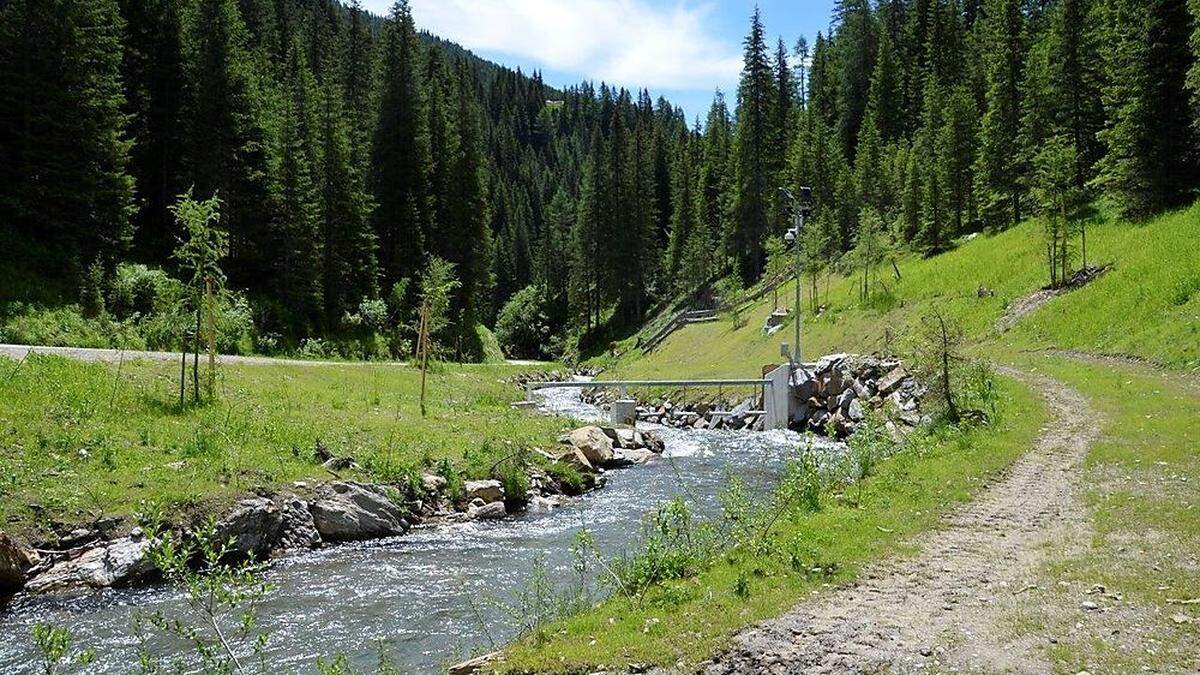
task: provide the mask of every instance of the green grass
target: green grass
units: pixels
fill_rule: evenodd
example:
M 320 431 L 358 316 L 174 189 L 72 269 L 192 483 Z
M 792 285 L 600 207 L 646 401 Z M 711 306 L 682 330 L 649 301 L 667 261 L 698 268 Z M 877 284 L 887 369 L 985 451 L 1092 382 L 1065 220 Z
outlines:
M 514 672 L 587 671 L 610 668 L 622 669 L 631 663 L 690 666 L 709 657 L 733 632 L 765 618 L 779 615 L 806 594 L 853 577 L 863 563 L 900 551 L 907 536 L 935 526 L 942 514 L 970 497 L 1026 450 L 1046 417 L 1031 391 L 1013 381 L 1001 381 L 1003 416 L 997 427 L 949 434 L 879 463 L 875 474 L 857 487 L 827 499 L 821 512 L 792 511 L 775 526 L 781 542 L 798 555 L 800 564 L 794 566 L 779 559 L 739 552 L 724 555 L 696 578 L 669 582 L 652 588 L 644 598 L 613 597 L 587 613 L 545 626 L 540 638 L 529 637 L 508 650 L 503 668 Z M 831 572 L 812 573 L 814 567 Z
M 1089 263 L 1112 267 L 1099 281 L 1053 300 L 1003 334 L 995 326 L 1010 305 L 1044 286 L 1040 225 L 1032 221 L 995 235 L 979 236 L 936 258 L 906 257 L 900 261 L 901 280 L 886 274 L 890 296 L 867 307 L 858 302 L 854 280 L 835 276 L 821 282 L 825 314 L 804 318 L 805 357 L 841 351 L 902 351 L 906 332 L 933 306 L 960 322 L 976 353 L 994 360 L 1035 364 L 1086 393 L 1106 415 L 1105 437 L 1089 454 L 1086 489 L 1097 535 L 1086 555 L 1056 560 L 1050 575 L 1100 583 L 1156 608 L 1162 624 L 1166 597 L 1200 597 L 1194 550 L 1200 550 L 1200 522 L 1193 492 L 1200 477 L 1200 457 L 1193 446 L 1200 423 L 1200 401 L 1195 392 L 1168 384 L 1172 375 L 1150 370 L 1082 365 L 1036 353 L 1049 348 L 1132 356 L 1182 371 L 1200 369 L 1200 204 L 1137 226 L 1106 217 L 1089 228 Z M 797 574 L 781 564 L 738 555 L 725 558 L 695 578 L 661 585 L 640 602 L 618 596 L 581 615 L 554 624 L 509 649 L 504 668 L 516 671 L 583 671 L 641 663 L 686 667 L 711 656 L 730 635 L 757 621 L 781 614 L 808 594 L 853 576 L 862 564 L 891 553 L 911 535 L 938 525 L 939 516 L 1028 449 L 1045 417 L 1043 409 L 1027 390 L 1007 381 L 1005 422 L 998 428 L 951 437 L 930 452 L 889 459 L 865 485 L 864 499 L 857 507 L 843 500 L 821 512 L 789 520 L 786 533 L 803 547 L 814 567 L 837 568 L 833 575 Z M 773 307 L 770 294 L 742 311 L 747 325 L 737 330 L 730 319 L 685 327 L 648 356 L 629 349 L 609 374 L 622 378 L 748 377 L 779 361 L 778 344 L 791 339 L 792 325 L 769 337 L 760 328 Z M 1070 626 L 1060 628 L 1047 651 L 1057 671 L 1073 673 L 1085 667 L 1118 673 L 1145 662 L 1177 667 L 1186 647 L 1198 642 L 1193 628 L 1162 626 L 1157 657 L 1122 650 L 1103 635 L 1064 640 Z M 1115 471 L 1170 485 L 1169 491 L 1145 490 L 1140 482 L 1112 484 Z M 1014 620 L 1027 634 L 1047 624 L 1034 607 Z M 780 289 L 781 304 L 791 304 L 793 284 Z M 750 594 L 743 598 L 736 591 L 748 578 Z
M 445 366 L 429 377 L 429 417 L 422 418 L 418 409 L 419 371 L 396 365 L 222 366 L 219 398 L 215 403 L 177 408 L 177 364 L 130 362 L 120 367 L 33 355 L 23 364 L 0 358 L 0 524 L 22 535 L 40 535 L 52 520 L 70 523 L 89 521 L 102 514 L 131 515 L 143 501 L 160 504 L 167 512 L 206 512 L 255 489 L 277 487 L 295 480 L 332 478 L 313 457 L 318 439 L 339 456 L 352 456 L 363 469 L 343 473 L 386 482 L 401 480 L 412 468 L 447 457 L 469 473 L 485 471 L 494 459 L 518 446 L 552 444 L 565 422 L 509 408 L 522 393 L 499 379 L 519 369 L 505 366 Z
M 1102 416 L 1102 436 L 1088 452 L 1082 483 L 1094 533 L 1084 551 L 1053 556 L 1046 570 L 1046 588 L 1057 589 L 1060 581 L 1069 584 L 1064 603 L 1067 613 L 1039 613 L 1039 607 L 1028 608 L 1045 631 L 1059 639 L 1047 652 L 1057 672 L 1134 672 L 1147 665 L 1157 672 L 1189 672 L 1198 667 L 1196 646 L 1200 644 L 1200 606 L 1174 604 L 1170 600 L 1200 598 L 1200 464 L 1200 381 L 1136 366 L 1028 356 L 1023 361 L 1083 392 Z M 1079 609 L 1080 590 L 1101 583 L 1109 594 L 1119 594 L 1124 600 L 1115 603 L 1109 598 L 1097 598 L 1104 605 L 1115 605 L 1117 612 L 1103 617 Z M 1170 617 L 1187 616 L 1198 623 L 1178 623 Z M 1124 640 L 1133 640 L 1140 648 L 1122 648 Z M 1118 611 L 1131 605 L 1135 610 Z
M 881 268 L 881 278 L 891 290 L 891 299 L 864 308 L 857 299 L 856 279 L 836 276 L 821 282 L 821 296 L 829 310 L 819 317 L 804 316 L 802 343 L 807 358 L 837 351 L 901 350 L 906 332 L 932 306 L 959 320 L 970 339 L 989 342 L 1006 351 L 1052 347 L 1136 356 L 1174 368 L 1200 371 L 1200 206 L 1196 206 L 1137 225 L 1106 217 L 1088 229 L 1089 264 L 1112 265 L 1111 272 L 1087 287 L 1055 299 L 1003 335 L 997 335 L 995 325 L 1010 304 L 1033 293 L 1047 282 L 1043 269 L 1040 224 L 1033 220 L 998 234 L 978 236 L 947 253 L 929 259 L 908 255 L 898 262 L 902 277 L 898 282 L 889 268 Z M 770 294 L 743 312 L 748 324 L 737 330 L 730 319 L 690 326 L 678 331 L 646 357 L 632 350 L 617 365 L 616 372 L 625 377 L 743 377 L 756 375 L 764 364 L 780 363 L 779 342 L 792 342 L 792 324 L 770 337 L 761 328 L 773 308 Z M 789 307 L 794 297 L 794 283 L 780 289 L 780 304 Z M 995 295 L 979 294 L 981 288 L 989 289 Z

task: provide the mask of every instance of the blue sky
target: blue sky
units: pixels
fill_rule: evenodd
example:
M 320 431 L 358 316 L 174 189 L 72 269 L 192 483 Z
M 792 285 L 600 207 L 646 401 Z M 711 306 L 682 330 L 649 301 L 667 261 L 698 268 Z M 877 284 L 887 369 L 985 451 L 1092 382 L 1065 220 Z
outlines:
M 637 89 L 646 86 L 654 96 L 663 95 L 684 109 L 690 121 L 706 113 L 716 87 L 725 91 L 732 107 L 740 63 L 741 47 L 755 3 L 761 8 L 771 46 L 779 36 L 791 47 L 800 35 L 806 35 L 811 43 L 817 31 L 827 29 L 835 0 L 676 0 L 410 0 L 419 27 L 461 44 L 486 58 L 527 72 L 539 68 L 550 85 L 564 86 L 588 79 Z M 363 0 L 364 6 L 377 13 L 385 13 L 392 0 Z

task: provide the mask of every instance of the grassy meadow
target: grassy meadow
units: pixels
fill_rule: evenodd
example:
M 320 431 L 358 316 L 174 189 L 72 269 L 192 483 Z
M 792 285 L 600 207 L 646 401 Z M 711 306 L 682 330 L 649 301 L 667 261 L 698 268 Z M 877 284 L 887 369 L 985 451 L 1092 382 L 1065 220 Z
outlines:
M 333 478 L 313 454 L 318 440 L 336 455 L 352 457 L 361 467 L 339 474 L 391 482 L 406 480 L 415 469 L 446 458 L 469 474 L 484 474 L 492 462 L 518 445 L 552 445 L 565 422 L 509 408 L 523 393 L 500 379 L 529 367 L 490 365 L 443 365 L 429 377 L 428 417 L 421 417 L 419 406 L 420 371 L 399 365 L 227 365 L 220 368 L 219 397 L 215 402 L 178 407 L 178 364 L 136 361 L 116 366 L 32 355 L 24 363 L 0 358 L 0 521 L 8 531 L 37 537 L 52 520 L 68 523 L 88 522 L 103 515 L 131 515 L 146 502 L 170 512 L 205 512 L 246 493 L 299 480 Z

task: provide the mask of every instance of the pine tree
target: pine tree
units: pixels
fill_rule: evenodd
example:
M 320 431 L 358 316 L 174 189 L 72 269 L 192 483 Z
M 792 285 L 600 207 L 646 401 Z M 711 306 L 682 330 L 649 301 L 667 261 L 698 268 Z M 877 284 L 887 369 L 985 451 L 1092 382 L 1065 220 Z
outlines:
M 1107 81 L 1102 94 L 1109 120 L 1100 135 L 1107 151 L 1099 165 L 1098 184 L 1120 199 L 1123 212 L 1130 217 L 1144 217 L 1183 203 L 1196 179 L 1193 133 L 1187 99 L 1183 94 L 1186 73 L 1193 59 L 1188 47 L 1190 19 L 1183 4 L 1177 0 L 1153 0 L 1148 3 L 1129 0 L 1107 0 L 1105 23 Z
M 393 5 L 385 26 L 381 48 L 380 91 L 372 150 L 372 190 L 377 206 L 374 213 L 374 228 L 379 241 L 379 258 L 382 278 L 386 289 L 401 280 L 415 278 L 421 268 L 429 228 L 430 210 L 430 177 L 431 151 L 423 81 L 421 76 L 422 50 L 418 42 L 409 6 L 406 0 L 400 0 Z
M 756 9 L 752 17 L 750 31 L 744 43 L 744 63 L 738 94 L 738 111 L 735 148 L 735 186 L 733 196 L 732 248 L 730 254 L 737 259 L 739 273 L 744 281 L 751 282 L 760 277 L 764 266 L 763 239 L 769 230 L 768 216 L 772 195 L 779 186 L 772 183 L 770 152 L 772 139 L 770 123 L 774 98 L 774 80 L 763 35 L 761 16 Z
M 128 119 L 123 110 L 126 102 L 121 79 L 123 21 L 115 0 L 65 0 L 54 3 L 31 0 L 13 0 L 0 9 L 0 150 L 5 158 L 0 169 L 0 219 L 14 236 L 14 246 L 40 241 L 47 254 L 46 263 L 60 268 L 89 266 L 99 258 L 107 270 L 132 238 L 133 180 L 127 172 L 130 144 L 126 136 Z
M 324 280 L 325 258 L 320 195 L 315 174 L 318 163 L 316 82 L 309 69 L 303 48 L 298 39 L 294 39 L 288 56 L 285 100 L 283 107 L 278 156 L 280 205 L 273 238 L 274 285 L 277 296 L 285 300 L 288 315 L 284 318 L 298 334 L 313 334 L 324 318 Z
M 986 224 L 993 227 L 1006 227 L 1019 221 L 1022 213 L 1021 154 L 1019 145 L 1020 123 L 1020 88 L 1022 73 L 1023 51 L 1022 47 L 1023 19 L 1020 0 L 986 0 L 984 17 L 986 42 L 982 48 L 987 62 L 987 88 L 980 137 L 979 153 L 975 169 L 976 193 L 980 203 L 980 214 Z
M 163 260 L 169 256 L 176 240 L 175 224 L 169 210 L 178 195 L 183 193 L 181 154 L 184 148 L 183 99 L 184 75 L 183 71 L 180 17 L 177 0 L 121 0 L 121 11 L 127 26 L 122 72 L 130 121 L 129 136 L 137 140 L 130 152 L 130 171 L 137 185 L 137 207 L 134 248 L 142 259 Z
M 269 139 L 265 126 L 264 107 L 248 48 L 248 35 L 235 0 L 215 0 L 188 5 L 184 17 L 185 72 L 187 77 L 186 128 L 188 134 L 185 158 L 185 182 L 193 183 L 197 199 L 206 199 L 218 193 L 223 203 L 222 224 L 230 234 L 229 277 L 234 284 L 243 287 L 266 288 L 271 271 L 270 228 L 276 212 L 268 155 Z
M 731 191 L 730 168 L 732 157 L 732 123 L 722 94 L 718 89 L 706 119 L 697 187 L 697 233 L 691 238 L 692 244 L 686 249 L 688 262 L 683 266 L 690 271 L 683 273 L 690 285 L 708 281 L 720 260 L 714 253 L 725 234 L 733 229 L 727 225 L 730 214 L 728 199 Z

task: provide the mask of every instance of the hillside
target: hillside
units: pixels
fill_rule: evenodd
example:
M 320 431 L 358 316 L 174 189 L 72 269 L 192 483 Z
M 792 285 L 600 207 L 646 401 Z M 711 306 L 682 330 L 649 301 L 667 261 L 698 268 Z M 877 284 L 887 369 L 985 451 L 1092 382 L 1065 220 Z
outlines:
M 1194 552 L 1200 544 L 1200 520 L 1190 483 L 1200 478 L 1200 459 L 1195 450 L 1200 406 L 1200 251 L 1200 203 L 1138 225 L 1106 216 L 1088 230 L 1089 262 L 1109 268 L 1107 273 L 1084 287 L 1051 299 L 1001 332 L 997 324 L 1009 309 L 1044 285 L 1040 224 L 1032 220 L 1000 234 L 975 237 L 938 256 L 898 260 L 902 281 L 888 273 L 889 299 L 863 308 L 856 297 L 857 276 L 822 280 L 823 315 L 804 324 L 807 358 L 833 352 L 905 351 L 907 330 L 933 307 L 962 324 L 974 355 L 1001 367 L 999 416 L 991 428 L 942 435 L 878 463 L 856 487 L 834 488 L 817 509 L 783 509 L 774 539 L 741 540 L 676 581 L 666 580 L 635 596 L 619 593 L 596 608 L 555 621 L 505 652 L 503 670 L 596 670 L 627 662 L 699 669 L 705 672 L 749 672 L 780 660 L 809 664 L 921 662 L 1035 672 L 1127 672 L 1147 667 L 1170 673 L 1195 667 L 1196 617 L 1178 604 L 1200 593 Z M 736 329 L 731 318 L 683 327 L 648 355 L 629 347 L 607 376 L 635 378 L 745 377 L 778 358 L 778 342 L 789 340 L 792 326 L 766 337 L 761 326 L 772 309 L 770 294 L 741 311 L 748 324 Z M 1064 531 L 1040 532 L 1037 518 L 1007 531 L 1027 508 L 1053 511 Z M 987 608 L 954 613 L 965 594 Z M 846 637 L 840 647 L 821 638 L 831 632 Z M 969 637 L 970 650 L 956 649 L 958 636 Z M 788 305 L 795 287 L 786 286 L 779 294 Z
M 881 269 L 880 276 L 891 292 L 865 308 L 857 299 L 857 279 L 836 275 L 821 281 L 821 303 L 827 307 L 819 317 L 804 316 L 802 339 L 806 359 L 838 351 L 903 352 L 906 332 L 921 315 L 933 306 L 958 319 L 980 352 L 1007 353 L 1031 349 L 1065 349 L 1133 357 L 1178 370 L 1200 370 L 1200 254 L 1194 247 L 1200 239 L 1200 208 L 1199 204 L 1136 225 L 1108 214 L 1088 229 L 1089 265 L 1109 266 L 1109 272 L 1085 287 L 1053 299 L 1015 324 L 1013 330 L 1001 333 L 996 326 L 1008 307 L 1038 291 L 1046 282 L 1040 221 L 1029 221 L 998 234 L 973 237 L 947 253 L 930 258 L 908 255 L 897 260 L 902 279 L 897 282 L 891 269 Z M 620 375 L 632 377 L 744 377 L 779 359 L 779 342 L 792 342 L 792 323 L 771 337 L 761 330 L 773 306 L 769 294 L 742 310 L 747 325 L 736 329 L 729 316 L 716 323 L 691 325 L 679 330 L 649 355 L 632 348 L 616 365 Z M 791 307 L 796 289 L 791 282 L 780 289 L 780 306 Z

